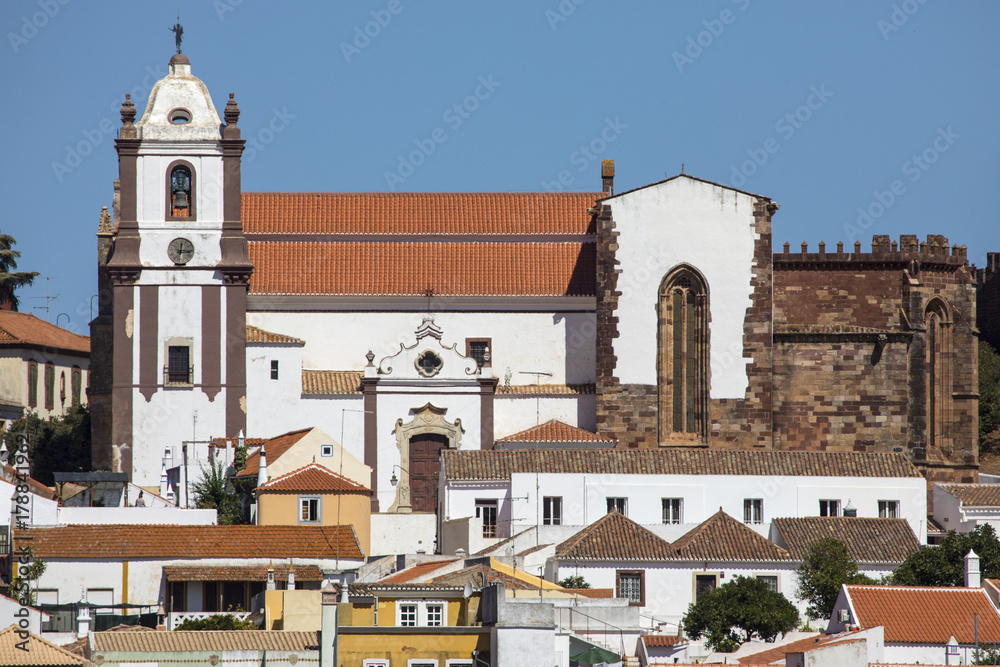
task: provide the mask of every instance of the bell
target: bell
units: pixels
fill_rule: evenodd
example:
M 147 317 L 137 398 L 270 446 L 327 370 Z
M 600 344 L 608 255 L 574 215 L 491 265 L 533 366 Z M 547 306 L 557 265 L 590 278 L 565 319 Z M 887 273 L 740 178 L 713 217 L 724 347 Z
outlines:
M 189 207 L 187 192 L 182 190 L 182 191 L 175 192 L 173 206 L 176 208 L 181 208 L 185 209 Z

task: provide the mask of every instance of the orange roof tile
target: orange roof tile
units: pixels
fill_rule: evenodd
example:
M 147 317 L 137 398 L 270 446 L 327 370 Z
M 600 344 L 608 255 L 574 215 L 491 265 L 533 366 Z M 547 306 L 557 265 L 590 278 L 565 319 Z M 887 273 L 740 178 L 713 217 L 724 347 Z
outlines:
M 472 583 L 475 589 L 481 588 L 484 576 L 487 583 L 498 581 L 502 582 L 506 588 L 513 590 L 538 590 L 538 585 L 482 564 L 477 564 L 452 572 L 435 577 L 431 580 L 432 584 L 443 586 L 452 586 L 461 587 L 468 583 Z M 544 589 L 559 591 L 558 587 Z
M 267 344 L 283 344 L 304 345 L 304 341 L 298 338 L 266 331 L 257 327 L 246 325 L 246 343 Z
M 338 558 L 359 559 L 364 557 L 351 526 L 267 526 L 245 525 L 164 525 L 135 524 L 131 525 L 67 525 L 47 527 L 35 527 L 14 533 L 18 546 L 30 546 L 36 556 L 48 559 L 138 559 L 172 558 L 185 559 L 214 558 Z
M 294 193 L 244 192 L 241 197 L 243 229 L 249 238 L 259 235 L 514 235 L 586 234 L 592 231 L 592 216 L 586 212 L 603 193 Z
M 553 419 L 540 425 L 496 440 L 497 443 L 590 443 L 594 442 L 605 443 L 615 443 L 615 439 L 593 433 L 580 428 L 569 425 L 561 421 Z
M 90 341 L 89 337 L 76 334 L 49 323 L 30 314 L 4 310 L 0 310 L 0 347 L 52 348 L 59 352 L 74 353 L 80 356 L 90 356 Z
M 720 510 L 673 543 L 676 558 L 688 560 L 747 561 L 790 561 L 789 553 L 763 537 L 752 529 L 728 515 Z
M 228 565 L 224 566 L 184 565 L 180 566 L 164 566 L 163 571 L 168 581 L 266 581 L 268 566 L 261 565 L 247 566 Z M 318 565 L 299 565 L 294 567 L 296 581 L 323 581 L 323 576 Z M 289 569 L 287 565 L 273 565 L 275 580 L 280 581 L 287 581 Z
M 557 558 L 568 559 L 620 560 L 662 560 L 669 559 L 674 555 L 669 543 L 616 511 L 612 511 L 557 546 L 555 552 Z
M 517 397 L 524 395 L 592 395 L 596 393 L 596 384 L 542 384 L 540 385 L 516 385 L 506 386 L 500 385 L 497 389 L 497 394 L 502 396 Z
M 450 559 L 448 560 L 435 560 L 417 564 L 407 568 L 398 571 L 387 577 L 382 578 L 379 582 L 386 583 L 402 583 L 409 582 L 426 577 L 435 571 L 458 560 L 459 559 Z
M 32 492 L 47 499 L 53 499 L 55 495 L 54 489 L 45 485 L 27 475 L 24 479 Z M 17 469 L 8 464 L 4 464 L 3 469 L 2 478 L 10 483 L 17 484 L 23 481 Z
M 961 501 L 964 506 L 1000 507 L 1000 484 L 939 484 L 941 488 Z
M 199 651 L 313 651 L 319 651 L 319 632 L 273 630 L 230 630 L 226 631 L 182 631 L 160 632 L 97 632 L 93 634 L 93 652 L 155 653 Z
M 328 395 L 361 394 L 361 379 L 364 375 L 364 371 L 308 370 L 302 369 L 302 395 Z
M 261 444 L 264 448 L 267 462 L 270 463 L 275 461 L 283 454 L 313 429 L 307 428 L 293 431 L 268 439 Z M 247 457 L 246 467 L 241 471 L 236 476 L 256 476 L 259 470 L 260 456 L 259 448 Z
M 595 292 L 595 244 L 582 242 L 508 243 L 464 242 L 324 242 L 250 241 L 250 258 L 255 268 L 250 283 L 250 294 L 409 296 L 423 295 L 428 288 L 440 296 L 592 296 Z
M 0 664 L 11 667 L 28 666 L 34 667 L 47 666 L 83 665 L 87 661 L 82 657 L 74 654 L 32 633 L 29 634 L 27 639 L 23 639 L 20 633 L 24 631 L 15 623 L 0 632 Z M 28 649 L 18 648 L 18 643 Z
M 863 563 L 900 563 L 919 549 L 919 542 L 907 520 L 901 519 L 858 517 L 809 517 L 805 518 L 776 518 L 773 522 L 795 561 L 804 559 L 810 547 L 822 539 L 832 536 L 844 543 L 852 560 Z
M 357 493 L 371 495 L 371 490 L 316 463 L 311 463 L 303 467 L 274 479 L 255 489 L 261 493 L 273 492 L 278 493 L 294 493 L 299 492 L 322 493 Z
M 789 642 L 783 643 L 755 654 L 748 654 L 738 658 L 739 663 L 743 665 L 764 665 L 785 659 L 786 653 L 792 653 L 805 652 L 825 645 L 836 644 L 846 641 L 850 641 L 860 631 L 854 631 L 829 635 L 820 634 Z M 866 641 L 862 638 L 854 641 Z
M 885 643 L 946 644 L 952 634 L 960 644 L 973 644 L 975 639 L 974 615 L 978 614 L 979 642 L 989 644 L 1000 642 L 1000 616 L 983 589 L 845 585 L 854 614 L 853 619 L 862 629 L 883 626 Z
M 675 635 L 654 634 L 640 635 L 640 640 L 648 647 L 671 647 L 688 642 L 686 638 Z

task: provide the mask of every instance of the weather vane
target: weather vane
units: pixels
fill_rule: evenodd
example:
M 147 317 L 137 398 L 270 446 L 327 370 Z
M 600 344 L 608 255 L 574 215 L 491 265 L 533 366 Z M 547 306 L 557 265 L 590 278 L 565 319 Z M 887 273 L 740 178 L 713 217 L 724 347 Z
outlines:
M 181 54 L 181 45 L 183 33 L 183 28 L 179 21 L 179 10 L 178 12 L 177 19 L 177 23 L 168 30 L 172 31 L 175 35 L 175 40 L 176 44 L 177 54 Z

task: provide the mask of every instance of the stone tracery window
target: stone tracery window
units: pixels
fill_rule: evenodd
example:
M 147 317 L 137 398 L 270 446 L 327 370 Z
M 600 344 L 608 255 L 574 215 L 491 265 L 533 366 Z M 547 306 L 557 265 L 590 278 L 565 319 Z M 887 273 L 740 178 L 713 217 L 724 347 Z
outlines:
M 661 283 L 658 302 L 658 379 L 660 440 L 708 440 L 710 367 L 709 362 L 709 309 L 707 284 L 699 272 L 691 266 L 682 265 L 672 270 Z

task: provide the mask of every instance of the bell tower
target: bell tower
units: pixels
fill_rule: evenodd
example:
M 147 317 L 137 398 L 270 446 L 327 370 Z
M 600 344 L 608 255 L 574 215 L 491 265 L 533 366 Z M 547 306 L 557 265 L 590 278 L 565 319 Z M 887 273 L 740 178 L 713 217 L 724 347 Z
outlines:
M 217 436 L 236 436 L 246 425 L 245 327 L 247 287 L 252 270 L 240 216 L 242 138 L 237 124 L 240 112 L 232 92 L 224 110 L 224 124 L 204 83 L 192 74 L 190 60 L 179 52 L 170 59 L 168 75 L 155 84 L 140 120 L 128 95 L 122 107 L 122 126 L 115 144 L 119 156 L 120 212 L 106 269 L 112 295 L 108 307 L 113 351 L 110 440 L 95 444 L 95 460 L 110 461 L 112 470 L 129 473 L 133 483 L 156 486 L 166 448 L 178 448 L 183 442 Z

